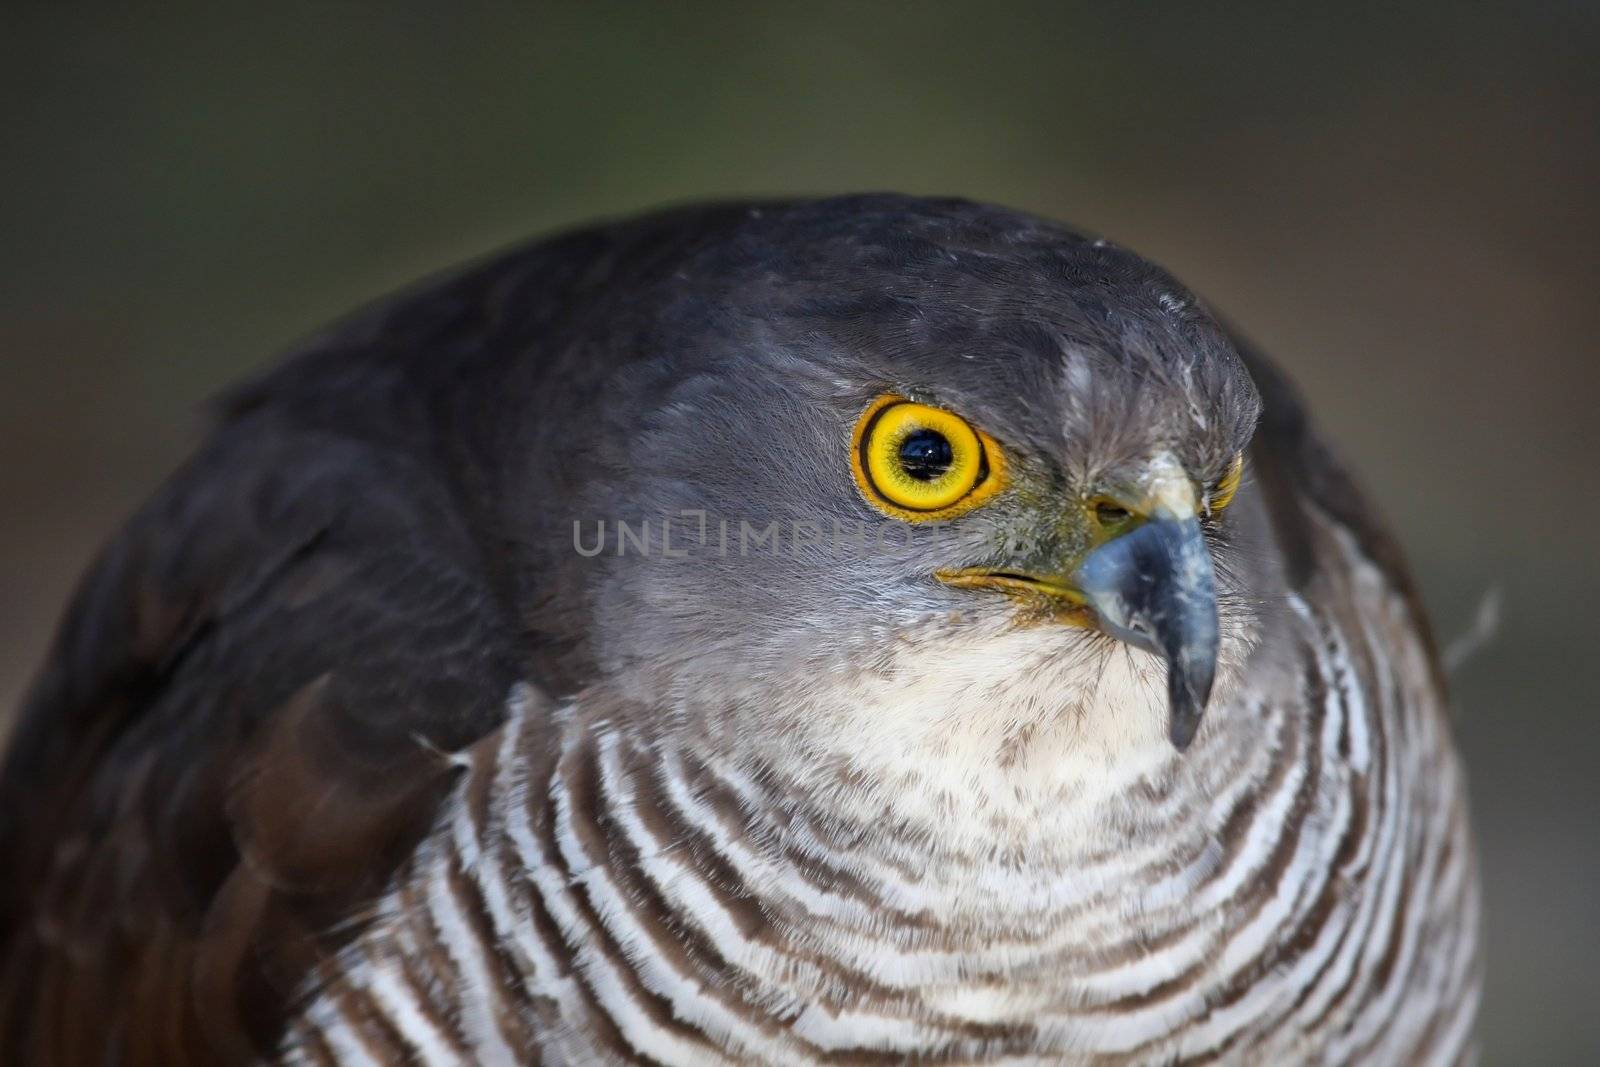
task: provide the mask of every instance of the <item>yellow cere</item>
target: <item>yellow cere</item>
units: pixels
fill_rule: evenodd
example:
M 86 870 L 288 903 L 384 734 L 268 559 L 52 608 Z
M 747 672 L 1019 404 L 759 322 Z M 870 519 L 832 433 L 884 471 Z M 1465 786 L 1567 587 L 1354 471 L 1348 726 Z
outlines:
M 1216 513 L 1227 507 L 1234 497 L 1239 487 L 1242 475 L 1243 461 L 1243 452 L 1235 455 L 1227 471 L 1208 495 L 1208 508 L 1210 513 Z
M 859 417 L 853 437 L 852 466 L 859 487 L 867 501 L 887 514 L 910 521 L 944 520 L 976 506 L 997 493 L 1004 486 L 1004 461 L 999 444 L 955 413 L 887 394 L 874 401 Z

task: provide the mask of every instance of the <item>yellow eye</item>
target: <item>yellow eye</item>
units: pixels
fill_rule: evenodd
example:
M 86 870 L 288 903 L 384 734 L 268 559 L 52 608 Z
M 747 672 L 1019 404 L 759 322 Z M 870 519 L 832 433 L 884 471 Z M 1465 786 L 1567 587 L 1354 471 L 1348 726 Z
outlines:
M 1004 462 L 998 444 L 954 413 L 885 394 L 868 407 L 857 422 L 853 441 L 852 468 L 864 498 L 887 514 L 914 522 L 949 518 L 980 504 L 1004 486 Z
M 1239 487 L 1242 475 L 1243 457 L 1242 452 L 1235 455 L 1226 472 L 1209 493 L 1207 499 L 1209 513 L 1214 514 L 1226 508 L 1233 499 Z

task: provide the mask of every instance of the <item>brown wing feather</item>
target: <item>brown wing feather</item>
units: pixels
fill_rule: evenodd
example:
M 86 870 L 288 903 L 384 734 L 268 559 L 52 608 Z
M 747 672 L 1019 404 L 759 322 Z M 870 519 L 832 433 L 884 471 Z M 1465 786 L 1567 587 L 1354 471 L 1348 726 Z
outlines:
M 453 772 L 448 754 L 493 729 L 517 670 L 501 605 L 488 588 L 483 560 L 440 476 L 413 456 L 300 428 L 268 410 L 233 423 L 141 513 L 91 572 L 61 632 L 7 756 L 0 823 L 0 1062 L 174 1064 L 242 1060 L 272 1041 L 305 971 L 360 921 L 360 911 L 425 827 Z
M 296 986 L 341 936 L 355 930 L 385 877 L 428 824 L 454 769 L 446 756 L 493 730 L 516 677 L 575 689 L 590 668 L 579 618 L 522 616 L 515 605 L 548 601 L 560 579 L 515 552 L 501 505 L 525 509 L 548 503 L 527 480 L 506 485 L 508 458 L 528 453 L 527 427 L 541 425 L 539 408 L 597 387 L 619 354 L 563 346 L 568 318 L 608 314 L 606 301 L 625 300 L 632 274 L 668 271 L 682 251 L 747 217 L 748 205 L 704 206 L 555 237 L 496 257 L 363 310 L 227 401 L 224 428 L 108 548 L 79 591 L 6 754 L 0 786 L 0 1063 L 209 1063 L 244 1058 L 275 1039 Z M 559 491 L 559 472 L 537 484 Z

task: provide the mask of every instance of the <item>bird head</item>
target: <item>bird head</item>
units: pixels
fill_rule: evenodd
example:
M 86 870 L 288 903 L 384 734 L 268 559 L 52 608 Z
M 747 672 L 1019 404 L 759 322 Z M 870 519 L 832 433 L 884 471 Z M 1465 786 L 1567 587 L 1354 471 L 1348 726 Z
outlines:
M 599 552 L 581 561 L 599 655 L 611 676 L 632 679 L 638 695 L 753 709 L 804 733 L 824 729 L 830 745 L 870 731 L 915 746 L 934 736 L 980 735 L 1000 747 L 1021 734 L 1079 731 L 1188 747 L 1228 665 L 1243 661 L 1272 567 L 1239 561 L 1262 550 L 1263 511 L 1250 492 L 1247 452 L 1260 401 L 1229 336 L 1178 282 L 1130 252 L 1015 213 L 965 203 L 866 198 L 752 210 L 635 294 L 607 327 L 637 354 L 606 386 L 575 465 L 593 472 L 572 545 Z

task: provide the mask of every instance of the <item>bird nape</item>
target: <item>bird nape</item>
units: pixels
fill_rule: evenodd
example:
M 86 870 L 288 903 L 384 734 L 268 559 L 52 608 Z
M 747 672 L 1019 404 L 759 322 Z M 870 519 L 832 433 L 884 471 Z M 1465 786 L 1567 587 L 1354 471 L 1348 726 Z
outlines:
M 227 397 L 203 446 L 126 525 L 88 572 L 22 713 L 0 778 L 0 1061 L 23 1064 L 655 1062 L 1450 1063 L 1469 1057 L 1478 992 L 1478 886 L 1464 793 L 1433 644 L 1399 554 L 1272 364 L 1243 345 L 1170 275 L 1122 248 L 1020 213 L 970 202 L 877 195 L 684 208 L 541 239 L 361 312 Z

